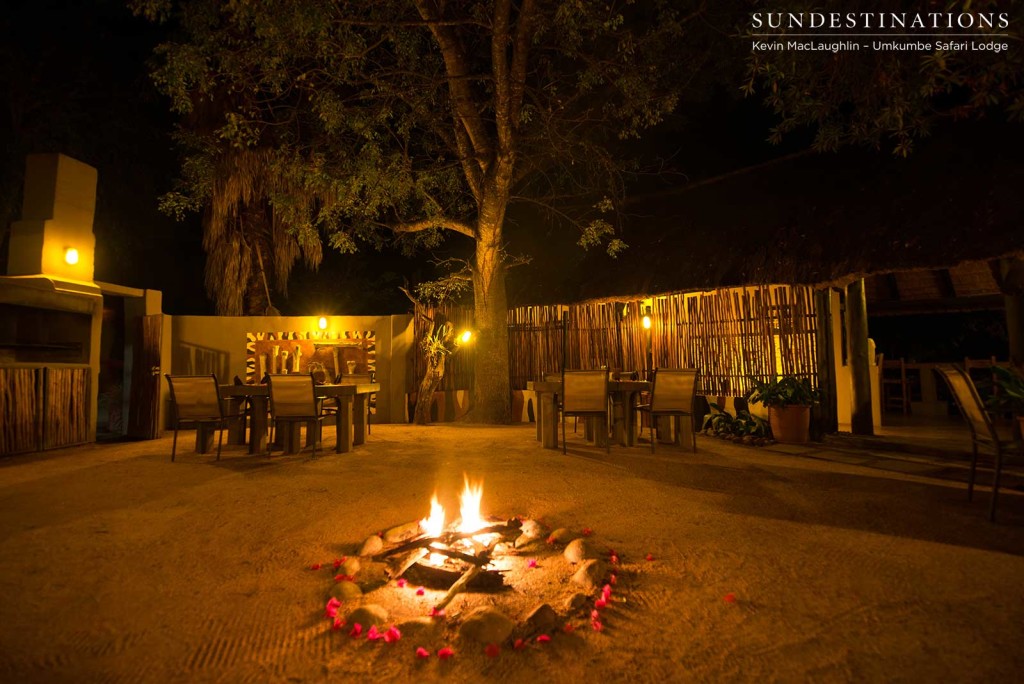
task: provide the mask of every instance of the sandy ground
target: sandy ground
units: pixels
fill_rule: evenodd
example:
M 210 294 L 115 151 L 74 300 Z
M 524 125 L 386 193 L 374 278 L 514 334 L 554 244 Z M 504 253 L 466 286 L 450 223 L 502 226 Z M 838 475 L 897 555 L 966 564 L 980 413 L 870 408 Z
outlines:
M 0 466 L 0 680 L 8 682 L 554 681 L 951 681 L 1016 681 L 1024 664 L 1024 495 L 1007 491 L 995 526 L 986 520 L 987 490 L 968 504 L 958 469 L 911 460 L 891 462 L 806 448 L 756 449 L 700 437 L 698 454 L 670 447 L 599 450 L 576 441 L 568 456 L 539 448 L 532 427 L 375 426 L 367 444 L 346 455 L 255 458 L 232 446 L 219 462 L 186 450 L 170 463 L 170 439 L 131 444 L 97 445 L 5 459 Z M 393 644 L 353 639 L 321 617 L 333 571 L 308 569 L 354 551 L 370 533 L 425 516 L 433 491 L 452 506 L 465 474 L 484 479 L 484 514 L 541 518 L 552 527 L 592 528 L 594 543 L 615 549 L 621 557 L 620 579 L 598 634 L 582 619 L 574 633 L 554 632 L 550 642 L 514 651 L 507 643 L 495 659 L 443 630 L 430 644 L 409 636 Z M 544 599 L 560 609 L 572 567 L 555 555 L 543 557 L 532 584 L 498 596 L 462 595 L 447 611 L 450 626 L 474 606 L 493 602 L 518 620 Z M 427 612 L 432 598 L 388 586 L 387 600 L 396 620 Z M 450 660 L 415 658 L 418 645 L 456 650 Z

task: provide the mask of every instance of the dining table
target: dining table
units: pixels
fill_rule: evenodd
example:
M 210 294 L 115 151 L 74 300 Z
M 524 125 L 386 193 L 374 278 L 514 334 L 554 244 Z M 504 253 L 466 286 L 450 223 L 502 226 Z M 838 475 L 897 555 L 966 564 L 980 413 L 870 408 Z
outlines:
M 226 415 L 240 416 L 229 420 L 227 443 L 232 444 L 246 444 L 245 403 L 249 403 L 250 409 L 248 413 L 249 425 L 248 451 L 253 454 L 265 453 L 267 449 L 269 418 L 269 387 L 265 384 L 229 384 L 219 386 L 220 397 L 227 403 Z M 316 399 L 335 400 L 336 453 L 344 453 L 365 442 L 368 423 L 368 413 L 371 395 L 380 391 L 380 383 L 315 384 L 314 389 Z M 296 453 L 301 446 L 296 433 L 288 431 L 280 437 L 285 453 Z M 204 453 L 212 449 L 213 430 L 209 430 L 207 435 L 197 434 L 197 451 Z M 306 444 L 310 445 L 320 440 L 318 423 L 312 422 L 307 428 Z M 295 431 L 300 426 L 296 422 Z
M 638 394 L 651 391 L 651 383 L 647 381 L 629 380 L 609 380 L 608 385 L 608 392 L 612 402 L 612 438 L 621 446 L 635 446 L 637 437 L 635 414 Z M 526 390 L 536 392 L 538 409 L 536 413 L 536 437 L 544 448 L 558 449 L 558 397 L 562 392 L 562 381 L 527 381 Z M 602 447 L 607 441 L 610 435 L 601 435 L 595 430 L 594 421 L 588 420 L 585 428 L 587 437 Z

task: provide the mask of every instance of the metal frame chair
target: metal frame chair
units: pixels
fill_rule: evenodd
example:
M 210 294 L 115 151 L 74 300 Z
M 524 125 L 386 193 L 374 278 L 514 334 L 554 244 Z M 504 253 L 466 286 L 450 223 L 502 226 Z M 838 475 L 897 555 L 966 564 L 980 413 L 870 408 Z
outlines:
M 269 395 L 270 399 L 271 433 L 268 445 L 268 454 L 273 450 L 274 436 L 278 423 L 307 423 L 307 441 L 312 441 L 313 450 L 312 457 L 316 458 L 317 444 L 322 436 L 322 423 L 325 416 L 320 409 L 321 402 L 316 398 L 314 378 L 309 374 L 271 374 L 268 378 Z M 309 433 L 315 426 L 316 433 L 310 440 Z
M 994 522 L 1004 450 L 1015 449 L 1019 452 L 1024 445 L 1021 435 L 1016 433 L 1016 426 L 1012 427 L 1013 432 L 1009 435 L 1001 434 L 999 429 L 995 426 L 986 410 L 975 385 L 966 370 L 952 364 L 938 366 L 935 370 L 946 382 L 961 413 L 970 427 L 972 443 L 972 457 L 968 488 L 968 501 L 973 500 L 973 491 L 976 474 L 979 446 L 994 450 L 994 474 L 992 495 L 990 503 L 989 520 Z
M 566 438 L 566 417 L 571 416 L 583 416 L 597 419 L 598 424 L 595 430 L 595 436 L 600 438 L 602 425 L 606 450 L 610 454 L 610 439 L 608 435 L 607 417 L 608 413 L 608 372 L 605 368 L 597 370 L 585 370 L 563 371 L 562 376 L 562 432 L 563 454 L 567 453 Z
M 206 424 L 218 430 L 217 460 L 220 460 L 223 437 L 223 431 L 228 428 L 227 422 L 229 418 L 245 418 L 245 413 L 225 415 L 220 397 L 218 380 L 215 375 L 178 375 L 164 374 L 168 382 L 173 411 L 173 419 L 172 462 L 175 462 L 177 437 L 182 423 L 195 423 L 200 430 Z
M 697 369 L 671 369 L 661 368 L 654 371 L 650 399 L 650 403 L 637 405 L 636 410 L 640 413 L 648 413 L 651 433 L 651 453 L 655 452 L 655 427 L 656 419 L 658 415 L 690 418 L 693 451 L 696 452 L 696 418 L 694 410 L 698 373 Z

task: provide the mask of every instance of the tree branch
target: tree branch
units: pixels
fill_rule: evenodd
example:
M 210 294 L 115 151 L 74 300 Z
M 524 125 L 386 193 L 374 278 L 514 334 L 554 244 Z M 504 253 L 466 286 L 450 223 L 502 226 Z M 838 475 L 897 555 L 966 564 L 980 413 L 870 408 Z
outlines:
M 408 233 L 419 232 L 436 228 L 444 229 L 459 233 L 474 239 L 476 238 L 476 231 L 472 226 L 456 220 L 443 218 L 441 219 L 425 219 L 407 223 L 389 224 L 386 226 L 396 233 Z

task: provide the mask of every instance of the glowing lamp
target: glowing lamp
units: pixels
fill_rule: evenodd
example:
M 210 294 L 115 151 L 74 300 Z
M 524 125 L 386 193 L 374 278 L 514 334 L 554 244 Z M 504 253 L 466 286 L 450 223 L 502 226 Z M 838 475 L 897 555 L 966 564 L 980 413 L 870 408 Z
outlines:
M 78 250 L 72 247 L 66 247 L 64 253 L 64 258 L 65 262 L 69 265 L 76 265 L 79 261 L 79 254 Z
M 465 344 L 471 341 L 472 337 L 472 333 L 470 330 L 466 330 L 461 333 L 460 337 L 461 343 Z
M 649 330 L 651 327 L 651 317 L 648 315 L 644 315 L 642 321 L 643 328 Z
M 326 330 L 327 326 L 327 319 L 324 317 L 320 317 L 318 321 L 318 326 L 320 330 Z

